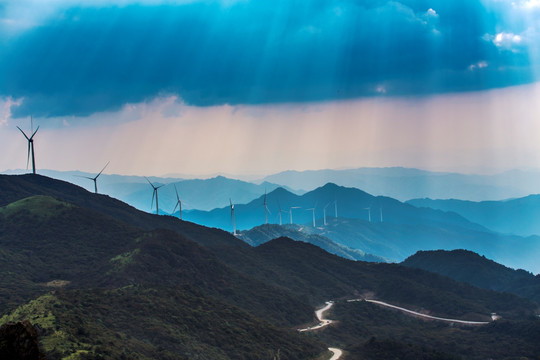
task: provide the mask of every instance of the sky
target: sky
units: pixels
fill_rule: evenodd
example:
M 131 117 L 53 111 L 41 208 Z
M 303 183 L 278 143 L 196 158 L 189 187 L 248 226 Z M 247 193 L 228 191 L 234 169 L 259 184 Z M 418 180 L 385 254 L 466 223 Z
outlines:
M 540 0 L 365 0 L 361 1 L 303 0 L 225 0 L 221 1 L 177 0 L 84 0 L 9 0 L 0 2 L 0 170 L 26 168 L 27 143 L 17 126 L 27 133 L 39 125 L 35 139 L 36 161 L 38 169 L 79 170 L 97 173 L 110 160 L 106 173 L 148 175 L 179 174 L 201 176 L 216 174 L 265 175 L 285 170 L 400 166 L 472 173 L 496 172 L 516 168 L 540 168 Z

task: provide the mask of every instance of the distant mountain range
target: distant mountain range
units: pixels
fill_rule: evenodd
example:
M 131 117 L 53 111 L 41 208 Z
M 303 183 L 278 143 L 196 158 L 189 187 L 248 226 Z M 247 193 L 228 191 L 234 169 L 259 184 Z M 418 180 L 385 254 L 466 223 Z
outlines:
M 229 198 L 239 204 L 244 204 L 278 187 L 282 187 L 298 195 L 313 190 L 330 182 L 341 186 L 357 188 L 377 196 L 386 196 L 402 201 L 420 198 L 443 199 L 456 199 L 472 201 L 500 200 L 523 197 L 533 194 L 540 194 L 540 171 L 513 170 L 491 175 L 481 175 L 426 171 L 412 168 L 390 167 L 388 168 L 364 168 L 341 170 L 325 170 L 287 171 L 271 175 L 255 181 L 247 182 L 219 176 L 209 179 L 184 179 L 177 177 L 149 177 L 151 181 L 160 184 L 177 184 L 182 199 L 186 209 L 210 210 L 227 205 Z M 109 175 L 110 167 L 99 178 L 99 192 L 118 198 L 144 211 L 150 211 L 151 191 L 143 176 Z M 77 171 L 65 172 L 46 170 L 39 170 L 41 174 L 73 183 L 92 191 L 93 187 L 92 181 L 74 175 L 93 177 L 97 174 Z M 174 208 L 175 195 L 173 189 L 167 187 L 163 189 L 163 210 L 168 213 Z M 22 170 L 4 171 L 7 174 L 22 174 Z
M 281 186 L 265 182 L 258 184 L 227 178 L 222 176 L 206 179 L 184 179 L 165 177 L 152 177 L 147 178 L 157 186 L 166 185 L 158 190 L 160 212 L 163 214 L 172 213 L 177 201 L 174 185 L 176 186 L 184 209 L 210 210 L 227 205 L 230 198 L 239 203 L 246 203 L 262 195 Z M 152 196 L 152 188 L 143 176 L 110 175 L 103 173 L 98 179 L 98 192 L 121 200 L 141 210 L 148 212 L 155 212 L 155 204 L 151 206 Z M 43 170 L 39 172 L 53 178 L 69 182 L 85 188 L 90 191 L 94 191 L 94 185 L 93 181 L 81 177 L 93 177 L 97 174 L 77 171 L 63 172 L 47 170 Z
M 419 207 L 424 207 L 447 211 L 451 211 L 461 215 L 471 221 L 482 225 L 490 229 L 498 232 L 526 236 L 535 234 L 540 236 L 540 195 L 530 195 L 526 197 L 501 201 L 486 201 L 478 202 L 458 200 L 452 199 L 448 200 L 414 199 L 406 202 L 412 205 Z
M 291 223 L 291 209 L 293 223 L 300 224 L 312 224 L 314 215 L 316 227 L 323 226 L 325 213 L 327 218 L 336 215 L 336 207 L 338 217 L 357 219 L 370 220 L 375 223 L 380 222 L 396 224 L 427 224 L 431 225 L 446 224 L 466 229 L 485 230 L 482 226 L 475 224 L 456 214 L 425 208 L 418 208 L 388 197 L 376 197 L 356 188 L 347 188 L 330 183 L 302 195 L 296 195 L 282 188 L 277 189 L 267 194 L 266 198 L 268 222 L 278 224 L 281 212 L 281 223 Z M 237 229 L 248 229 L 265 223 L 264 195 L 246 204 L 235 203 L 235 217 Z M 230 207 L 225 207 L 208 211 L 191 210 L 184 214 L 186 220 L 192 221 L 206 226 L 219 228 L 232 231 L 232 223 Z
M 525 237 L 506 235 L 486 230 L 467 229 L 447 224 L 410 224 L 370 223 L 364 220 L 357 219 L 331 218 L 327 226 L 314 229 L 307 227 L 303 230 L 327 237 L 338 243 L 353 249 L 360 249 L 368 253 L 383 257 L 390 260 L 399 262 L 412 255 L 419 250 L 443 250 L 467 249 L 489 257 L 507 266 L 517 269 L 521 268 L 536 273 L 540 273 L 540 263 L 536 260 L 540 250 L 540 236 Z
M 475 201 L 490 200 L 498 200 L 525 196 L 540 193 L 540 171 L 530 171 L 514 170 L 491 175 L 479 175 L 444 172 L 434 172 L 410 168 L 394 167 L 387 168 L 365 168 L 341 170 L 325 170 L 287 171 L 265 177 L 261 180 L 283 185 L 293 189 L 312 190 L 329 182 L 348 187 L 355 187 L 375 195 L 387 196 L 403 201 L 416 198 L 452 199 L 459 199 Z
M 500 234 L 470 221 L 455 213 L 427 208 L 421 208 L 386 197 L 376 197 L 354 188 L 345 188 L 331 183 L 300 196 L 279 188 L 268 194 L 266 200 L 269 211 L 269 223 L 279 223 L 279 214 L 281 209 L 282 223 L 290 222 L 290 215 L 287 211 L 293 210 L 293 223 L 302 225 L 301 232 L 312 235 L 320 235 L 348 248 L 358 250 L 393 261 L 402 261 L 419 250 L 456 249 L 468 249 L 490 257 L 510 267 L 523 268 L 538 273 L 540 269 L 536 256 L 540 250 L 540 237 L 525 237 Z M 246 204 L 235 204 L 235 217 L 237 229 L 250 229 L 265 223 L 264 196 Z M 232 222 L 230 208 L 225 207 L 207 212 L 194 210 L 185 213 L 184 218 L 205 226 L 221 228 L 232 232 Z M 338 219 L 335 218 L 335 201 L 338 205 Z M 312 226 L 313 218 L 313 208 L 315 208 L 315 227 Z M 324 225 L 324 215 L 326 211 L 326 225 Z
M 282 358 L 304 360 L 327 357 L 326 350 L 331 344 L 342 343 L 351 358 L 367 355 L 375 359 L 381 352 L 394 359 L 401 349 L 413 349 L 414 354 L 434 354 L 441 349 L 451 357 L 494 358 L 503 352 L 507 358 L 534 357 L 540 350 L 537 340 L 540 324 L 535 317 L 538 304 L 518 296 L 482 289 L 422 270 L 399 265 L 348 260 L 301 241 L 279 238 L 253 247 L 224 231 L 205 227 L 172 217 L 148 214 L 109 196 L 94 194 L 72 184 L 38 175 L 0 176 L 0 324 L 27 319 L 39 326 L 40 344 L 47 358 L 160 359 L 200 358 L 221 360 Z M 344 300 L 368 296 L 418 311 L 426 310 L 439 316 L 489 321 L 491 312 L 496 312 L 505 320 L 476 329 L 426 322 L 382 309 L 366 302 L 349 303 Z M 293 329 L 315 323 L 313 308 L 331 299 L 337 303 L 332 315 L 339 321 L 319 334 L 303 335 Z M 463 226 L 469 223 L 456 216 L 452 221 Z M 429 209 L 426 214 L 439 213 Z

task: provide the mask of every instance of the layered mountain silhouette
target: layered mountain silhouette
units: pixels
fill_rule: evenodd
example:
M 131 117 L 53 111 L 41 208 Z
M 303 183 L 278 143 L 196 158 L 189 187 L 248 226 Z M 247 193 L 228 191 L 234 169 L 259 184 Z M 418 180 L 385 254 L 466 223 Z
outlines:
M 341 187 L 333 184 L 326 185 L 300 196 L 279 188 L 268 194 L 266 200 L 269 212 L 267 214 L 269 222 L 273 224 L 279 223 L 279 214 L 281 209 L 281 222 L 286 225 L 290 220 L 290 213 L 286 212 L 292 210 L 294 224 L 301 224 L 301 231 L 309 235 L 320 235 L 348 248 L 358 250 L 393 261 L 402 261 L 419 250 L 456 249 L 468 249 L 490 257 L 508 266 L 516 268 L 522 267 L 536 273 L 540 271 L 535 255 L 540 249 L 540 238 L 500 234 L 473 222 L 456 213 L 422 207 L 418 207 L 386 197 L 376 197 L 358 189 Z M 264 195 L 248 204 L 235 204 L 235 219 L 237 229 L 248 229 L 263 224 L 265 220 Z M 185 213 L 185 218 L 204 225 L 232 231 L 232 220 L 229 206 L 207 212 L 193 211 Z M 315 208 L 315 228 L 313 224 L 313 208 Z M 337 203 L 338 218 L 334 217 Z
M 236 229 L 248 229 L 265 223 L 265 211 L 264 202 L 265 196 L 268 209 L 268 223 L 279 223 L 279 214 L 281 209 L 282 223 L 290 223 L 291 215 L 289 211 L 292 211 L 293 224 L 312 224 L 314 210 L 316 226 L 323 226 L 325 212 L 327 219 L 336 215 L 336 202 L 337 206 L 338 217 L 355 219 L 370 220 L 374 223 L 379 222 L 398 224 L 414 224 L 451 225 L 465 229 L 484 230 L 482 226 L 471 222 L 456 214 L 424 208 L 418 208 L 391 198 L 380 196 L 376 197 L 356 188 L 343 187 L 330 183 L 300 196 L 292 193 L 281 187 L 246 204 L 235 203 Z M 208 211 L 193 210 L 185 213 L 185 219 L 207 226 L 232 230 L 230 206 Z
M 9 176 L 0 176 L 0 324 L 27 319 L 38 327 L 40 345 L 48 358 L 111 359 L 267 359 L 271 358 L 310 359 L 324 356 L 327 347 L 336 344 L 332 329 L 313 335 L 298 333 L 295 329 L 315 323 L 314 307 L 334 298 L 340 322 L 334 326 L 336 331 L 344 330 L 359 343 L 342 342 L 353 357 L 365 352 L 376 353 L 378 347 L 356 347 L 367 340 L 365 334 L 380 333 L 377 326 L 359 329 L 356 321 L 363 312 L 342 316 L 342 310 L 351 311 L 346 300 L 366 296 L 380 299 L 415 310 L 426 309 L 440 316 L 489 321 L 492 311 L 500 314 L 505 322 L 489 325 L 481 331 L 464 328 L 458 332 L 468 338 L 468 345 L 459 343 L 449 352 L 457 357 L 468 353 L 471 358 L 494 357 L 503 343 L 505 351 L 517 356 L 528 356 L 538 350 L 537 343 L 528 341 L 522 330 L 526 326 L 530 334 L 535 334 L 540 325 L 532 319 L 538 306 L 535 302 L 517 296 L 474 287 L 427 271 L 395 265 L 348 260 L 329 253 L 313 245 L 285 238 L 279 238 L 254 247 L 221 230 L 204 227 L 169 216 L 157 216 L 143 212 L 105 195 L 97 195 L 71 184 L 37 175 Z M 370 319 L 386 324 L 386 334 L 401 344 L 409 342 L 418 349 L 445 336 L 451 325 L 432 326 L 411 317 L 403 321 L 423 334 L 424 340 L 404 336 L 403 325 L 389 322 L 388 311 L 370 307 Z M 484 346 L 484 333 L 488 334 L 496 345 Z M 506 328 L 505 333 L 494 331 L 501 326 Z M 388 352 L 393 348 L 382 345 Z
M 540 217 L 540 195 L 530 195 L 525 197 L 500 201 L 485 201 L 477 202 L 451 199 L 447 200 L 415 199 L 406 202 L 415 206 L 455 212 L 471 221 L 482 225 L 497 232 L 512 234 L 523 236 L 540 235 L 540 222 L 537 221 Z
M 404 201 L 416 198 L 448 199 L 450 198 L 477 201 L 494 200 L 521 197 L 531 194 L 540 193 L 540 173 L 536 171 L 513 170 L 491 175 L 485 175 L 465 174 L 449 172 L 435 172 L 403 167 L 388 167 L 386 168 L 365 168 L 338 170 L 287 171 L 265 177 L 262 180 L 283 185 L 295 189 L 313 190 L 329 182 L 335 183 L 341 186 L 360 188 L 372 194 L 388 196 Z

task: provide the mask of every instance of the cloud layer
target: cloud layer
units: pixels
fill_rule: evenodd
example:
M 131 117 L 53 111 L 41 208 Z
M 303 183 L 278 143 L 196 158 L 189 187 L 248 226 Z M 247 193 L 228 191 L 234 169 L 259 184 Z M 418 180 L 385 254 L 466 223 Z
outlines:
M 0 97 L 21 105 L 11 108 L 12 116 L 86 116 L 96 112 L 121 109 L 126 103 L 139 103 L 159 96 L 174 95 L 194 106 L 276 103 L 343 99 L 367 96 L 412 95 L 480 90 L 532 82 L 538 80 L 539 54 L 538 42 L 540 10 L 537 1 L 455 0 L 346 1 L 324 0 L 312 1 L 296 0 L 226 1 L 222 2 L 188 1 L 139 2 L 117 1 L 114 6 L 100 2 L 79 2 L 77 6 L 68 1 L 58 1 L 35 7 L 33 11 L 20 9 L 20 2 L 7 2 L 0 11 Z M 22 0 L 25 5 L 38 4 L 29 0 Z

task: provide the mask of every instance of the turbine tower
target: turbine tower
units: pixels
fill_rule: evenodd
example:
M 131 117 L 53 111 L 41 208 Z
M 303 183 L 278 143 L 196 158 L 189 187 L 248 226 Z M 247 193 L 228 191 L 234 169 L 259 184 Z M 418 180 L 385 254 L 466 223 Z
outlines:
M 181 221 L 182 219 L 182 203 L 179 197 L 179 195 L 175 183 L 174 186 L 177 198 L 177 202 L 174 209 L 173 210 L 173 215 L 177 207 L 179 207 L 179 217 Z
M 380 207 L 380 221 L 382 224 L 383 220 L 383 214 L 382 207 Z
M 280 209 L 279 212 L 279 217 L 280 225 L 282 225 L 282 217 L 281 213 L 287 213 L 287 211 L 285 210 Z
M 36 174 L 35 160 L 34 145 L 34 139 L 33 139 L 35 135 L 39 129 L 39 125 L 34 132 L 33 130 L 33 120 L 31 116 L 31 132 L 33 134 L 29 137 L 25 134 L 23 130 L 18 126 L 17 127 L 27 140 L 28 142 L 27 166 L 28 170 L 28 166 L 30 157 L 30 153 L 31 153 L 32 159 L 32 168 L 33 174 Z
M 111 162 L 109 161 L 104 167 L 95 177 L 79 176 L 77 177 L 80 177 L 88 179 L 94 181 L 95 189 L 95 194 L 98 194 L 97 181 L 97 179 L 109 164 Z
M 337 202 L 337 198 L 334 202 L 335 208 L 335 216 L 336 218 L 338 217 Z
M 368 211 L 368 222 L 371 222 L 371 207 L 367 207 L 369 208 L 365 208 L 363 209 Z
M 325 227 L 327 225 L 326 216 L 326 209 L 329 205 L 333 204 L 331 202 L 329 203 L 328 204 L 324 206 L 323 211 L 323 221 Z
M 296 206 L 294 207 L 290 207 L 289 211 L 290 217 L 290 224 L 293 224 L 293 217 L 292 210 L 294 209 L 298 209 L 301 207 Z
M 306 209 L 308 211 L 312 211 L 313 221 L 313 227 L 316 227 L 315 218 L 315 206 L 314 208 Z
M 288 212 L 286 210 L 282 210 L 278 199 L 279 219 L 279 224 L 281 227 L 282 223 L 282 215 L 283 211 L 284 213 Z
M 153 189 L 153 194 L 152 198 L 151 207 L 152 208 L 154 202 L 154 198 L 155 198 L 156 208 L 156 215 L 159 215 L 158 196 L 158 189 L 165 185 L 161 185 L 156 187 L 153 183 L 151 183 L 149 179 L 145 177 L 145 178 L 152 187 Z
M 271 213 L 267 205 L 267 194 L 265 189 L 265 191 L 263 204 L 265 211 L 265 224 L 268 224 L 268 213 Z
M 233 224 L 233 235 L 235 236 L 237 235 L 236 232 L 235 217 L 234 204 L 233 204 L 231 199 L 230 198 L 230 203 L 231 217 Z

